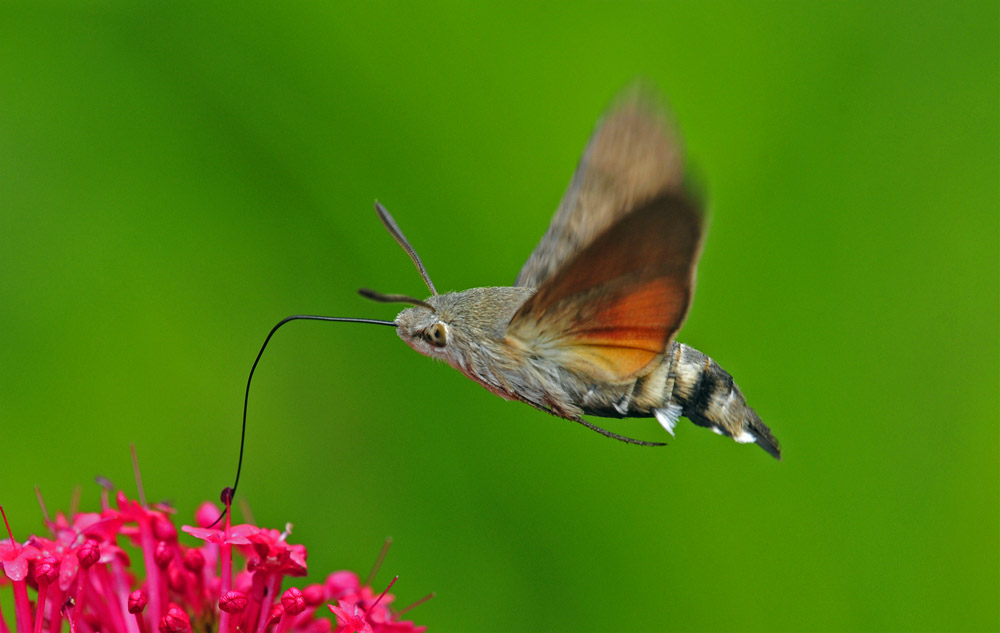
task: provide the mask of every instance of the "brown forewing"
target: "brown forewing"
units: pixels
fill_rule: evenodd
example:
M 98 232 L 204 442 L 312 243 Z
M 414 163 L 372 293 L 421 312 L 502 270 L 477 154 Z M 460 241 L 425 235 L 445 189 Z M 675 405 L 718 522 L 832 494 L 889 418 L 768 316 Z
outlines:
M 702 236 L 702 217 L 697 203 L 681 195 L 665 193 L 645 203 L 609 228 L 552 275 L 518 311 L 508 325 L 508 334 L 517 338 L 532 353 L 551 359 L 597 380 L 619 382 L 637 377 L 664 351 L 681 325 L 691 302 L 695 269 Z
M 624 92 L 599 124 L 590 140 L 567 190 L 547 231 L 522 268 L 515 282 L 516 286 L 537 288 L 574 255 L 587 246 L 616 221 L 649 200 L 666 191 L 680 192 L 683 179 L 683 153 L 679 137 L 660 104 L 650 91 L 636 85 Z

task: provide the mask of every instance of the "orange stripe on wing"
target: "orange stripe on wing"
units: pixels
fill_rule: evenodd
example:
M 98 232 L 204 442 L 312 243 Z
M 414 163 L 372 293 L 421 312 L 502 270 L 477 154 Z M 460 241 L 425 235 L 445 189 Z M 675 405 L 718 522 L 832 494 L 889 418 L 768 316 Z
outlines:
M 660 354 L 643 349 L 597 345 L 578 345 L 563 349 L 562 358 L 566 367 L 609 383 L 621 382 L 637 375 L 651 363 Z
M 684 198 L 665 194 L 625 216 L 549 278 L 513 317 L 507 331 L 529 347 L 599 381 L 622 382 L 638 377 L 664 351 L 681 324 L 689 306 L 701 234 L 701 218 L 697 206 Z

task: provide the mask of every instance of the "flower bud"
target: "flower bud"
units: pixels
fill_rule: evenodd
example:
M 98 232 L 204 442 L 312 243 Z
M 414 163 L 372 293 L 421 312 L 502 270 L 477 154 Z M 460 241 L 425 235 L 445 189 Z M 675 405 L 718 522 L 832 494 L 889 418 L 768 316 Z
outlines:
M 324 586 L 319 584 L 313 584 L 307 586 L 303 591 L 303 595 L 307 606 L 317 606 L 326 600 L 326 590 Z
M 299 588 L 291 587 L 283 593 L 280 601 L 285 613 L 291 616 L 297 615 L 306 609 L 307 605 L 303 593 Z
M 219 605 L 220 610 L 230 614 L 235 614 L 240 613 L 248 606 L 248 597 L 243 593 L 239 591 L 228 591 L 220 598 Z
M 183 593 L 186 589 L 188 583 L 189 575 L 185 573 L 181 565 L 174 563 L 170 563 L 167 569 L 167 577 L 168 587 L 172 590 L 179 593 Z
M 329 592 L 332 599 L 338 599 L 347 595 L 357 593 L 360 587 L 360 582 L 358 577 L 355 573 L 348 571 L 338 571 L 330 574 L 327 578 L 325 583 L 326 587 Z
M 200 573 L 205 564 L 205 558 L 200 549 L 192 548 L 185 551 L 183 558 L 183 566 L 189 571 L 195 573 Z
M 100 558 L 100 548 L 98 542 L 93 539 L 87 539 L 78 549 L 76 554 L 81 566 L 86 569 L 97 563 Z
M 198 526 L 202 528 L 207 528 L 215 523 L 218 519 L 221 513 L 219 509 L 213 503 L 206 501 L 200 505 L 195 514 L 195 521 Z
M 173 557 L 173 548 L 171 544 L 165 541 L 158 541 L 155 547 L 154 558 L 157 565 L 160 569 L 166 569 Z
M 131 593 L 128 598 L 128 612 L 132 614 L 141 613 L 144 609 L 148 602 L 148 597 L 146 592 L 140 589 L 132 592 Z
M 153 532 L 157 540 L 162 541 L 166 541 L 172 543 L 177 541 L 177 531 L 173 524 L 166 518 L 157 516 L 153 521 Z
M 183 633 L 190 630 L 190 621 L 188 615 L 180 608 L 172 605 L 161 619 L 159 626 L 160 633 Z
M 35 566 L 34 579 L 39 585 L 51 583 L 58 579 L 59 571 L 59 559 L 52 557 L 45 557 L 38 560 Z

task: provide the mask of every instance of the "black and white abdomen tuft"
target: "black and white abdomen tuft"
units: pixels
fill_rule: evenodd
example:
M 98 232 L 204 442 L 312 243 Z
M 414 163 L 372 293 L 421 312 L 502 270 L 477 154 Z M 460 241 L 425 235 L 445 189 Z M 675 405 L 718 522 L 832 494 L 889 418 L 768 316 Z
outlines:
M 744 396 L 730 375 L 711 358 L 692 347 L 674 342 L 668 353 L 672 362 L 672 391 L 667 405 L 656 410 L 656 417 L 666 428 L 672 413 L 675 421 L 677 415 L 682 414 L 697 425 L 706 427 L 721 435 L 731 437 L 738 443 L 755 443 L 776 458 L 780 460 L 780 448 L 777 440 L 753 409 L 747 404 Z

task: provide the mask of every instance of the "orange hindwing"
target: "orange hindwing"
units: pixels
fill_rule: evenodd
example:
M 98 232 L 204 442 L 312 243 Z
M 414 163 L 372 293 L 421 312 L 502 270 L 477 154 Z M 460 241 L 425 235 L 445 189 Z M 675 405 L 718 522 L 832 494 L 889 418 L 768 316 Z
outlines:
M 674 193 L 662 193 L 623 217 L 551 275 L 513 317 L 508 327 L 508 335 L 516 338 L 533 353 L 550 357 L 571 369 L 605 382 L 623 382 L 639 376 L 666 348 L 681 325 L 691 302 L 695 269 L 702 237 L 702 218 L 699 208 L 693 201 Z

